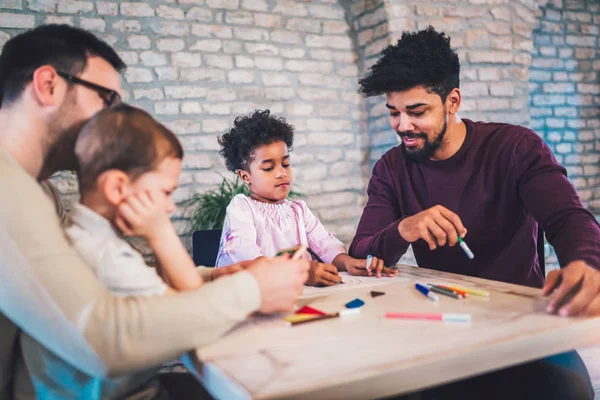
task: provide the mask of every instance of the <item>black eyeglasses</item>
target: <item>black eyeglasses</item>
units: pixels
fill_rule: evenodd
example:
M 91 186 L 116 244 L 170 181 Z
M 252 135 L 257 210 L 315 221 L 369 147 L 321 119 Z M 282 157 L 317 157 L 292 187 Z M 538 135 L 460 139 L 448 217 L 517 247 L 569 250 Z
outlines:
M 75 76 L 61 72 L 57 71 L 57 74 L 67 80 L 73 83 L 81 85 L 93 90 L 101 97 L 104 103 L 108 107 L 110 107 L 117 104 L 121 102 L 121 97 L 119 93 L 113 90 L 79 78 Z

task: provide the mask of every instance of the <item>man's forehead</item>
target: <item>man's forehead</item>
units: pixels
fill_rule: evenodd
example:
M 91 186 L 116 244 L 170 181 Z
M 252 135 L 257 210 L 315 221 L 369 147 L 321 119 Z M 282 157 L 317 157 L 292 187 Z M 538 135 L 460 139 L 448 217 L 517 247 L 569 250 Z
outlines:
M 109 62 L 102 58 L 97 56 L 89 56 L 87 59 L 86 65 L 79 78 L 81 78 L 113 90 L 120 92 L 121 90 L 121 76 Z

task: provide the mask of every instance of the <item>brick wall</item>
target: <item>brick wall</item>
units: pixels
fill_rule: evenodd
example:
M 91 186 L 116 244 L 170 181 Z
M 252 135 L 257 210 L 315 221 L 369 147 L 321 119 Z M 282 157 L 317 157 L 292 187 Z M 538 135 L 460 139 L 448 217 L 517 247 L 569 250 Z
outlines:
M 600 100 L 600 42 L 598 38 L 600 31 L 600 3 L 592 0 L 572 0 L 566 1 L 554 0 L 541 8 L 540 23 L 533 36 L 534 44 L 530 74 L 531 125 L 546 141 L 554 153 L 558 161 L 567 168 L 569 178 L 576 188 L 584 204 L 597 214 L 600 212 Z M 557 260 L 551 247 L 547 244 L 548 260 L 550 268 L 557 267 Z

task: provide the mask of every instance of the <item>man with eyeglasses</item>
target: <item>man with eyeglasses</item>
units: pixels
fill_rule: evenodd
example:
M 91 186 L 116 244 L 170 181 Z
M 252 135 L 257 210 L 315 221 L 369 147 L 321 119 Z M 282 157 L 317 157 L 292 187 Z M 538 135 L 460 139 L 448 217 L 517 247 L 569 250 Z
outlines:
M 24 366 L 19 350 L 19 328 L 43 345 L 49 352 L 44 361 L 48 377 L 36 377 L 37 397 L 48 398 L 48 382 L 57 383 L 66 389 L 81 388 L 80 397 L 99 398 L 103 395 L 87 385 L 84 377 L 60 376 L 61 370 L 51 362 L 56 357 L 68 362 L 87 375 L 102 377 L 137 372 L 173 359 L 185 352 L 217 339 L 255 310 L 266 313 L 291 310 L 307 278 L 308 262 L 267 259 L 256 261 L 246 266 L 230 266 L 226 274 L 214 274 L 213 269 L 199 268 L 205 280 L 217 279 L 194 291 L 159 297 L 116 297 L 107 292 L 65 240 L 54 208 L 38 183 L 57 171 L 75 169 L 74 144 L 81 126 L 100 110 L 120 101 L 120 73 L 126 66 L 111 47 L 88 32 L 65 25 L 45 25 L 16 36 L 4 45 L 0 58 L 0 186 L 2 190 L 0 213 L 0 269 L 2 276 L 0 293 L 0 399 L 35 398 L 33 393 L 15 393 L 23 374 L 15 374 L 15 366 Z M 157 391 L 134 392 L 129 395 L 138 399 L 157 398 Z M 171 391 L 168 398 L 177 398 Z

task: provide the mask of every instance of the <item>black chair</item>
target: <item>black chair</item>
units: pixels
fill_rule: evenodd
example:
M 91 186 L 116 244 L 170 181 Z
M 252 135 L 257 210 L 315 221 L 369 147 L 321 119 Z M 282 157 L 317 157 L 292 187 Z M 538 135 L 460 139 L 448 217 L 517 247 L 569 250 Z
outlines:
M 210 266 L 208 267 L 215 266 L 219 248 L 222 229 L 216 229 L 212 230 L 202 230 L 193 232 L 192 241 L 192 251 L 194 263 L 197 265 Z

